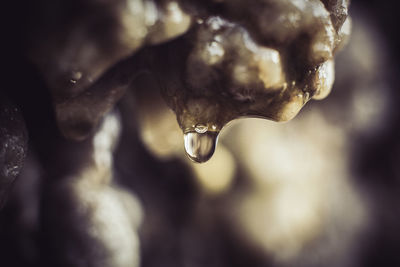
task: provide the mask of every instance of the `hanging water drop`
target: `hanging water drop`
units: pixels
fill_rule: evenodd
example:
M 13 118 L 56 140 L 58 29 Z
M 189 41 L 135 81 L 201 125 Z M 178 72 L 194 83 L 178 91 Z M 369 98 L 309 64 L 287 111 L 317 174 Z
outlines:
M 74 71 L 71 73 L 71 77 L 70 81 L 72 84 L 76 84 L 82 77 L 82 72 Z
M 206 132 L 207 132 L 208 128 L 208 126 L 200 124 L 197 124 L 195 128 L 195 131 L 198 133 L 202 134 Z
M 213 155 L 215 150 L 218 137 L 218 132 L 211 132 L 206 130 L 202 133 L 198 131 L 191 132 L 184 133 L 184 145 L 186 153 L 190 159 L 198 163 L 202 163 L 208 161 Z

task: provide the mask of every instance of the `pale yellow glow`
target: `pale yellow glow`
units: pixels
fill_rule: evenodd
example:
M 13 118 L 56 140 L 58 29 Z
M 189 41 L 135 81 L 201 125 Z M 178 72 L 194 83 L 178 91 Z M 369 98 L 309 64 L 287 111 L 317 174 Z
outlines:
M 197 179 L 202 188 L 208 193 L 213 194 L 219 194 L 228 190 L 233 180 L 234 175 L 236 170 L 235 162 L 229 150 L 223 145 L 219 144 L 215 153 L 211 159 L 205 163 L 201 164 L 190 163 L 190 165 L 193 169 Z
M 178 154 L 183 153 L 183 134 L 177 123 L 175 114 L 167 107 L 163 107 L 163 109 L 161 104 L 158 109 L 154 109 L 150 113 L 145 112 L 139 117 L 140 133 L 142 140 L 150 152 L 155 156 L 161 159 L 166 159 L 174 157 Z
M 232 220 L 245 239 L 259 247 L 279 262 L 286 263 L 298 262 L 302 259 L 307 259 L 306 249 L 315 249 L 315 253 L 320 257 L 333 257 L 351 244 L 360 229 L 367 219 L 367 209 L 360 194 L 351 183 L 349 170 L 347 165 L 346 134 L 344 130 L 328 123 L 320 114 L 318 110 L 313 110 L 286 124 L 279 124 L 257 119 L 248 119 L 237 122 L 231 133 L 227 135 L 227 141 L 237 145 L 233 149 L 238 158 L 246 168 L 249 174 L 247 178 L 252 184 L 252 190 L 232 202 L 231 210 Z M 334 240 L 329 244 L 314 243 L 321 238 L 328 238 Z M 341 230 L 334 230 L 339 226 Z

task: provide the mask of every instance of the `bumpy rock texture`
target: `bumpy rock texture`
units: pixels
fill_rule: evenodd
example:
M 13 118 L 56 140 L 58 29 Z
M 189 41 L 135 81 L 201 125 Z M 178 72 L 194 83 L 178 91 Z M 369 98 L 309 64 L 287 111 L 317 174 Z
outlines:
M 329 93 L 334 77 L 333 56 L 346 40 L 349 34 L 350 22 L 347 16 L 348 1 L 257 0 L 245 1 L 166 1 L 136 0 L 102 1 L 87 0 L 83 1 L 59 1 L 50 5 L 47 0 L 38 5 L 39 22 L 32 23 L 30 56 L 42 72 L 52 94 L 58 123 L 65 136 L 75 139 L 84 139 L 92 132 L 104 114 L 110 110 L 134 80 L 136 74 L 144 69 L 151 71 L 160 82 L 167 103 L 176 113 L 179 124 L 184 132 L 194 132 L 197 125 L 205 126 L 210 131 L 219 132 L 227 122 L 242 116 L 259 116 L 278 121 L 287 121 L 294 117 L 305 103 L 312 98 L 322 99 Z M 145 56 L 140 57 L 136 53 L 146 46 Z
M 305 103 L 313 97 L 319 99 L 325 97 L 332 87 L 334 76 L 334 68 L 333 57 L 338 48 L 342 46 L 349 34 L 349 20 L 347 20 L 347 2 L 295 1 L 217 1 L 211 4 L 217 12 L 212 15 L 198 14 L 197 24 L 193 28 L 182 40 L 180 44 L 171 44 L 164 53 L 170 55 L 164 65 L 158 64 L 165 90 L 165 97 L 172 109 L 177 113 L 178 121 L 184 132 L 194 131 L 197 124 L 206 125 L 211 131 L 219 131 L 228 121 L 243 116 L 259 116 L 277 121 L 287 121 L 294 117 Z

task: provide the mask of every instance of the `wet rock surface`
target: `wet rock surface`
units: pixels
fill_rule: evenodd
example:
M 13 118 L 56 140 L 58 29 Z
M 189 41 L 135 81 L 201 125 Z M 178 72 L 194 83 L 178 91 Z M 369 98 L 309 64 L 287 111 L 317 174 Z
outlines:
M 59 1 L 51 4 L 42 0 L 36 7 L 40 19 L 32 23 L 29 37 L 29 55 L 40 70 L 52 94 L 57 121 L 63 134 L 69 138 L 80 140 L 92 133 L 103 115 L 113 107 L 133 81 L 136 73 L 146 69 L 152 72 L 162 85 L 167 103 L 176 112 L 178 122 L 184 133 L 193 131 L 197 124 L 205 125 L 214 132 L 220 131 L 225 124 L 236 118 L 244 116 L 258 116 L 277 121 L 287 121 L 294 117 L 310 98 L 324 98 L 329 92 L 333 82 L 333 56 L 346 40 L 349 32 L 348 1 L 278 1 L 274 0 L 232 1 L 168 1 L 120 0 L 116 2 L 86 1 Z M 155 62 L 145 62 L 136 55 L 146 45 Z M 128 57 L 131 63 L 128 67 L 123 63 Z M 177 41 L 170 41 L 181 36 Z

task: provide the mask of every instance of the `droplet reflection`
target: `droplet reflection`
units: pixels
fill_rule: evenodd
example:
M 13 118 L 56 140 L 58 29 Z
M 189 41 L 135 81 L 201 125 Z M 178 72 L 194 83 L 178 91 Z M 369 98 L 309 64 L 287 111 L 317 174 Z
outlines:
M 188 132 L 184 134 L 184 145 L 186 153 L 190 159 L 198 163 L 202 163 L 208 161 L 213 155 L 215 150 L 218 137 L 218 132 L 213 132 L 207 131 L 203 133 L 193 132 Z
M 207 132 L 208 128 L 206 125 L 198 124 L 197 126 L 196 124 L 195 130 L 196 132 L 202 134 L 206 132 Z

